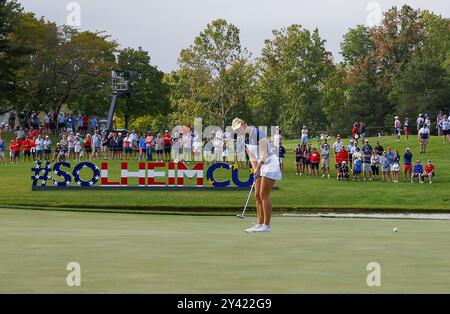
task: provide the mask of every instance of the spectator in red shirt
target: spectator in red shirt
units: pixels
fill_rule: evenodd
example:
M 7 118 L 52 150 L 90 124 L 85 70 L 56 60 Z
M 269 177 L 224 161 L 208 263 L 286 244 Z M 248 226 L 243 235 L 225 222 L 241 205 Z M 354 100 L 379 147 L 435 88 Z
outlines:
M 312 152 L 310 156 L 311 171 L 311 175 L 316 176 L 318 176 L 319 173 L 318 172 L 320 160 L 320 155 L 316 148 L 313 148 Z
M 26 139 L 22 141 L 22 147 L 24 159 L 25 162 L 28 157 L 28 161 L 32 161 L 30 160 L 31 152 L 31 140 L 28 138 L 26 138 Z
M 86 131 L 88 130 L 89 122 L 89 117 L 86 115 L 85 114 L 82 118 L 83 124 L 83 131 L 87 132 Z
M 431 160 L 429 160 L 428 159 L 427 164 L 425 167 L 425 171 L 423 175 L 423 182 L 425 178 L 428 178 L 429 180 L 429 184 L 432 184 L 432 178 L 434 177 L 435 173 L 435 167 Z
M 10 145 L 10 149 L 11 163 L 18 163 L 20 158 L 20 143 L 18 138 L 15 140 L 11 141 Z
M 35 141 L 36 137 L 32 137 L 32 140 L 30 140 L 30 145 L 31 149 L 30 149 L 34 162 L 36 159 L 36 143 Z
M 359 135 L 358 124 L 356 123 L 354 123 L 352 131 L 353 138 L 355 142 L 356 147 L 358 144 Z
M 172 138 L 172 137 L 168 130 L 165 130 L 165 134 L 163 135 L 164 153 L 164 157 L 166 161 L 170 161 L 171 157 Z

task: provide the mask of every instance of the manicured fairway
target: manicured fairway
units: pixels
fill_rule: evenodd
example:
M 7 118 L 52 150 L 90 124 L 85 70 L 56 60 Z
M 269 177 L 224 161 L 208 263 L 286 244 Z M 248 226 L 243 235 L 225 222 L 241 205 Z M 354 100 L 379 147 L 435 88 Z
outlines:
M 23 292 L 42 293 L 46 292 L 79 293 L 95 292 L 176 293 L 264 292 L 268 293 L 349 292 L 361 293 L 450 292 L 450 221 L 379 220 L 276 217 L 273 222 L 273 232 L 269 234 L 246 234 L 241 231 L 251 223 L 229 216 L 211 217 L 58 212 L 0 209 L 0 292 Z M 81 265 L 82 286 L 78 288 L 66 287 L 67 263 L 76 261 Z M 367 271 L 366 267 L 369 262 L 378 262 L 381 266 L 381 287 L 369 288 L 366 284 Z M 393 227 L 398 227 L 400 232 L 394 234 Z

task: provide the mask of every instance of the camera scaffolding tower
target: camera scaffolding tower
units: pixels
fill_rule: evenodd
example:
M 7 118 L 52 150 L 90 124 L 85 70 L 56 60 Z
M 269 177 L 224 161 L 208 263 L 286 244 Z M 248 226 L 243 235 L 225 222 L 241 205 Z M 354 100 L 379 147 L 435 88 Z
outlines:
M 106 130 L 111 132 L 114 128 L 114 114 L 117 106 L 117 102 L 119 98 L 123 98 L 130 97 L 131 91 L 129 86 L 129 82 L 130 76 L 134 75 L 135 73 L 127 71 L 114 70 L 112 73 L 112 99 L 110 108 L 108 114 L 107 119 Z

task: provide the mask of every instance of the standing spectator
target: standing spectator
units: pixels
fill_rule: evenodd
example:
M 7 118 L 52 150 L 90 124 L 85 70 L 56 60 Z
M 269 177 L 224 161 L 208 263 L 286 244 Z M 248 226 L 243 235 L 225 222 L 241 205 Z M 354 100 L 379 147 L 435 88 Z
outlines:
M 68 133 L 70 133 L 74 131 L 74 123 L 71 117 L 68 117 L 66 120 L 66 129 Z
M 420 148 L 420 153 L 426 153 L 426 148 L 430 138 L 430 129 L 425 126 L 424 126 L 419 130 L 418 137 Z
M 59 158 L 65 160 L 69 159 L 69 151 L 68 147 L 69 143 L 67 139 L 66 135 L 63 134 L 61 140 L 60 139 L 61 153 L 60 151 L 61 158 Z
M 360 134 L 361 140 L 364 144 L 366 132 L 366 124 L 363 122 L 361 122 L 360 125 Z
M 183 160 L 184 160 L 188 162 L 192 160 L 192 136 L 189 128 L 187 127 L 183 127 L 182 131 L 183 131 L 181 140 L 183 147 L 183 154 L 182 156 Z M 218 142 L 222 143 L 220 149 L 222 156 L 216 156 L 220 159 L 215 159 L 219 161 L 223 158 L 224 148 L 226 146 L 223 140 L 223 139 Z M 223 137 L 223 132 L 222 135 Z
M 47 113 L 44 117 L 44 128 L 43 132 L 45 136 L 46 135 L 50 133 L 50 113 Z
M 390 175 L 391 163 L 386 151 L 384 151 L 382 156 L 381 158 L 382 172 L 383 178 L 383 182 L 390 182 Z
M 57 143 L 55 147 L 55 150 L 53 156 L 52 162 L 54 162 L 58 160 L 58 161 L 62 161 L 63 159 L 62 160 L 61 148 L 61 144 L 59 143 Z
M 347 166 L 352 166 L 353 159 L 353 155 L 356 151 L 356 145 L 354 143 L 354 139 L 350 140 L 348 147 L 347 145 L 347 150 L 349 153 L 349 165 Z
M 20 135 L 17 136 L 22 139 L 23 137 L 23 139 L 27 137 L 29 138 L 33 138 L 35 137 L 37 138 L 40 133 L 41 132 L 37 129 L 32 128 L 34 127 L 30 127 L 29 132 L 28 130 L 27 135 L 22 135 L 18 136 Z
M 284 161 L 286 150 L 284 146 L 283 146 L 281 141 L 278 142 L 279 152 L 279 158 L 280 168 L 282 172 L 283 174 L 284 172 Z
M 363 180 L 366 181 L 366 178 L 371 181 L 372 179 L 372 174 L 371 161 L 372 153 L 367 146 L 363 150 L 363 163 L 362 167 L 363 175 Z
M 6 164 L 6 159 L 5 155 L 6 147 L 5 140 L 0 136 L 0 163 Z
M 443 143 L 444 145 L 447 141 L 450 142 L 450 116 L 445 115 L 443 116 L 442 125 L 442 129 Z
M 352 155 L 352 159 L 353 159 L 352 163 L 354 163 L 355 160 L 359 158 L 363 159 L 362 158 L 362 154 L 361 151 L 359 147 L 356 147 L 356 149 L 354 153 Z
M 140 137 L 139 138 L 139 161 L 145 161 L 146 147 L 145 138 L 146 138 L 144 133 L 141 133 Z
M 424 119 L 422 114 L 421 112 L 416 120 L 417 129 L 418 133 L 420 129 L 423 128 L 425 120 Z
M 89 126 L 92 132 L 93 132 L 98 129 L 98 121 L 96 117 L 91 117 L 93 118 L 90 118 L 89 122 Z
M 36 161 L 36 137 L 33 137 L 31 140 L 30 148 L 31 154 L 33 158 L 33 161 Z
M 132 158 L 136 158 L 137 154 L 139 151 L 139 137 L 135 131 L 136 130 L 132 130 L 129 136 L 129 139 L 131 144 L 130 149 L 131 147 Z
M 94 130 L 94 134 L 92 137 L 92 143 L 93 151 L 91 155 L 91 159 L 100 159 L 101 148 L 102 143 L 102 139 L 98 132 L 98 130 Z
M 88 133 L 86 136 L 85 140 L 84 138 L 84 147 L 86 155 L 89 161 L 90 160 L 91 160 L 93 154 L 92 153 L 92 138 L 90 134 Z
M 387 153 L 386 155 L 389 161 L 390 165 L 390 170 L 389 175 L 391 180 L 393 181 L 392 167 L 395 161 L 395 156 L 394 152 L 393 152 L 391 147 L 388 147 L 387 149 Z
M 48 135 L 46 135 L 44 140 L 43 143 L 43 148 L 44 158 L 47 162 L 48 161 L 50 160 L 51 150 L 52 142 Z
M 73 132 L 74 131 L 70 131 L 68 137 L 67 136 L 68 146 L 68 155 L 67 159 L 69 159 L 73 157 L 75 160 L 76 155 L 75 154 L 75 146 L 76 138 Z
M 146 154 L 148 162 L 153 160 L 152 153 L 152 148 L 154 137 L 153 137 L 151 132 L 148 132 L 146 138 L 145 137 L 146 149 Z
M 443 125 L 442 125 L 444 118 L 444 114 L 443 116 L 442 112 L 441 110 L 437 116 L 436 121 L 437 134 L 438 136 L 442 136 L 442 129 Z
M 400 162 L 400 154 L 398 150 L 394 153 L 394 157 L 393 162 L 391 166 L 391 172 L 392 180 L 394 183 L 398 183 L 399 181 Z
M 423 174 L 423 178 L 428 178 L 429 180 L 429 184 L 432 184 L 432 178 L 434 177 L 435 173 L 435 167 L 431 160 L 428 160 L 426 166 L 425 165 L 425 170 Z M 423 180 L 424 182 L 424 179 Z
M 279 147 L 280 144 L 281 146 L 281 131 L 279 127 L 277 126 L 275 130 L 275 132 L 273 136 L 273 144 L 275 147 Z
M 303 126 L 302 130 L 301 131 L 301 143 L 303 144 L 307 144 L 309 139 L 308 138 L 308 128 L 307 130 L 306 126 Z
M 63 112 L 60 112 L 57 119 L 58 123 L 58 130 L 60 135 L 64 133 L 62 132 L 65 132 L 66 123 L 65 122 L 65 116 Z
M 16 131 L 15 130 L 16 138 L 23 139 L 26 137 L 24 129 L 22 127 L 18 127 L 20 128 Z
M 125 155 L 125 160 L 127 160 L 129 155 L 131 159 L 132 156 L 132 142 L 130 138 L 130 133 L 127 133 L 124 139 L 123 140 L 123 144 Z
M 358 145 L 359 135 L 358 123 L 356 121 L 353 125 L 352 131 L 352 135 L 355 142 L 356 147 Z
M 194 161 L 202 161 L 202 147 L 203 145 L 200 138 L 199 138 L 197 134 L 194 136 L 193 147 L 193 151 Z M 241 167 L 243 167 L 242 163 L 242 155 L 239 155 L 239 153 L 244 151 L 240 150 L 242 151 L 237 151 L 237 154 L 235 154 L 236 158 L 235 162 L 239 162 L 241 163 Z M 165 143 L 163 138 L 162 140 L 162 144 L 164 152 L 165 154 Z M 161 161 L 164 161 L 163 157 L 161 152 Z M 239 146 L 239 142 L 235 145 Z
M 413 169 L 413 173 L 411 179 L 411 183 L 415 182 L 414 181 L 415 176 L 416 177 L 418 178 L 418 182 L 422 184 L 423 182 L 423 178 L 422 178 L 424 170 L 420 160 L 417 160 L 415 164 Z
M 155 146 L 156 160 L 160 162 L 163 162 L 163 158 L 164 142 L 160 134 L 157 134 L 157 136 L 155 140 Z
M 9 118 L 8 119 L 8 123 L 12 131 L 13 130 L 14 130 L 16 126 L 16 116 L 14 112 L 10 112 Z
M 316 148 L 313 148 L 311 154 L 310 158 L 311 168 L 311 175 L 314 176 L 318 176 L 319 173 L 318 172 L 320 161 L 320 154 L 318 153 Z
M 32 115 L 31 116 L 31 123 L 34 129 L 39 129 L 40 127 L 40 123 L 39 118 L 37 113 L 33 111 Z
M 31 160 L 31 140 L 29 138 L 25 138 L 22 142 L 22 147 L 23 151 L 24 161 L 28 158 L 29 163 Z
M 401 122 L 398 116 L 395 116 L 394 126 L 394 130 L 395 138 L 397 142 L 400 141 L 401 133 Z
M 171 156 L 172 138 L 172 137 L 168 130 L 165 130 L 163 137 L 164 149 L 164 157 L 166 161 L 170 161 Z
M 109 133 L 108 135 L 104 129 L 102 132 L 101 130 L 101 149 L 104 161 L 108 159 L 109 138 Z
M 87 115 L 83 115 L 82 118 L 82 128 L 84 133 L 85 131 L 85 135 L 88 130 L 89 126 L 89 117 Z
M 431 130 L 431 121 L 430 117 L 428 113 L 425 113 L 425 117 L 424 126 L 425 127 Z
M 310 145 L 303 144 L 303 166 L 303 171 L 305 174 L 306 175 L 310 175 L 310 163 L 311 153 L 312 153 Z
M 112 132 L 109 134 L 108 141 L 108 145 L 110 153 L 110 160 L 114 160 L 116 158 L 117 154 L 117 133 Z
M 362 159 L 363 158 L 359 157 L 355 159 L 353 165 L 353 173 L 354 175 L 353 180 L 357 180 L 360 181 L 360 177 L 362 169 Z
M 42 160 L 44 148 L 43 143 L 44 145 L 44 139 L 41 138 L 43 137 L 39 134 L 37 138 L 35 139 L 36 149 L 36 159 L 40 161 Z
M 116 146 L 117 158 L 120 160 L 122 160 L 123 156 L 124 143 L 124 139 L 122 135 L 123 134 L 119 132 L 117 138 L 117 148 Z
M 326 175 L 330 180 L 330 146 L 327 142 L 327 139 L 324 139 L 324 142 L 321 147 L 322 167 L 322 178 L 325 178 Z
M 334 154 L 337 154 L 342 151 L 343 147 L 343 142 L 342 144 L 341 139 L 339 135 L 338 134 L 336 142 L 333 145 Z
M 10 151 L 10 158 L 11 164 L 18 163 L 19 163 L 20 157 L 20 143 L 19 138 L 14 139 L 16 140 L 12 140 L 9 147 Z
M 56 131 L 55 118 L 53 114 L 54 113 L 49 113 L 50 123 L 50 130 L 53 135 L 56 135 Z
M 373 149 L 371 145 L 369 144 L 369 140 L 366 139 L 362 149 L 364 152 L 364 150 L 368 150 L 369 153 L 372 154 Z
M 407 140 L 409 139 L 409 130 L 410 126 L 409 124 L 409 120 L 410 119 L 406 118 L 403 126 L 403 131 L 405 135 Z
M 298 144 L 297 148 L 293 151 L 295 153 L 296 169 L 296 174 L 297 176 L 302 174 L 303 160 L 303 145 L 299 144 Z
M 77 134 L 74 138 L 74 145 L 75 161 L 81 161 L 81 160 L 82 154 L 81 156 L 82 148 L 82 141 L 78 132 Z
M 384 151 L 383 145 L 382 147 L 379 142 L 380 141 L 376 141 L 376 143 L 375 152 L 380 156 L 382 156 Z
M 411 148 L 406 148 L 406 150 L 403 156 L 404 165 L 403 169 L 404 175 L 404 182 L 409 181 L 411 181 L 412 171 L 412 161 L 413 155 L 410 149 Z
M 80 113 L 76 119 L 76 124 L 77 130 L 78 132 L 82 132 L 83 130 L 83 118 L 81 114 Z
M 381 163 L 380 156 L 375 150 L 372 153 L 371 159 L 370 159 L 372 174 L 373 179 L 375 180 L 379 180 L 379 167 Z

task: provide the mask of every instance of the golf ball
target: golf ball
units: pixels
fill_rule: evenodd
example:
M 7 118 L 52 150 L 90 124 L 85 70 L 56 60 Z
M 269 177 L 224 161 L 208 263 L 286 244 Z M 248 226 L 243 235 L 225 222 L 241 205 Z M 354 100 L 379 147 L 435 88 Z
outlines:
M 394 228 L 393 230 L 394 232 L 398 232 L 398 228 Z

